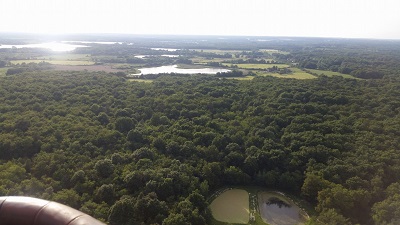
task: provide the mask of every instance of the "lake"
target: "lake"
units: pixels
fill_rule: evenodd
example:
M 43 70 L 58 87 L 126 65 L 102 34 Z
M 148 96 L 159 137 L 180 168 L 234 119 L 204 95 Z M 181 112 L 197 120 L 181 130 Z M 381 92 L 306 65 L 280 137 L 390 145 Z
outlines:
M 119 44 L 123 44 L 123 42 L 114 42 L 98 41 L 61 41 L 64 43 L 73 43 L 88 44 L 99 44 L 108 45 Z M 131 43 L 127 44 L 129 45 L 133 44 Z
M 131 74 L 134 75 L 143 75 L 152 74 L 171 73 L 190 74 L 217 74 L 218 72 L 222 73 L 223 72 L 230 72 L 230 70 L 226 69 L 210 68 L 190 69 L 185 69 L 177 68 L 177 65 L 168 65 L 170 66 L 165 66 L 146 68 L 144 68 L 138 69 L 142 72 L 139 74 Z
M 181 49 L 167 48 L 151 48 L 152 50 L 163 51 L 176 51 Z
M 48 43 L 33 44 L 13 45 L 2 45 L 1 44 L 0 49 L 9 48 L 14 48 L 12 47 L 19 48 L 42 48 L 49 49 L 53 51 L 60 51 L 58 52 L 71 51 L 77 49 L 75 48 L 84 47 L 89 47 L 84 45 L 70 44 L 54 42 L 50 42 Z
M 144 59 L 143 58 L 155 57 L 159 56 L 173 58 L 179 57 L 179 55 L 170 55 L 165 54 L 161 55 L 137 55 L 133 57 Z

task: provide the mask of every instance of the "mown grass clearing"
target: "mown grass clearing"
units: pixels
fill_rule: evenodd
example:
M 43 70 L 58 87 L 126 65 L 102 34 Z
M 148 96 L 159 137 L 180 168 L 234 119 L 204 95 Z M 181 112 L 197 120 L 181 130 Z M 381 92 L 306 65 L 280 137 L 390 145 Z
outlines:
M 249 194 L 247 191 L 239 189 L 232 189 L 226 191 L 222 193 L 213 200 L 210 206 L 213 217 L 217 220 L 223 222 L 230 223 L 234 223 L 247 224 L 249 221 Z
M 261 76 L 271 76 L 281 78 L 285 78 L 304 79 L 314 79 L 318 77 L 312 75 L 297 68 L 291 68 L 289 69 L 293 71 L 293 73 L 288 74 L 270 73 L 262 71 L 255 71 L 256 75 Z
M 356 79 L 358 79 L 350 75 L 337 72 L 323 70 L 311 69 L 306 69 L 312 73 L 314 73 L 318 75 L 325 75 L 329 77 L 334 76 L 341 76 L 345 78 Z
M 46 62 L 55 65 L 69 65 L 73 66 L 84 65 L 93 65 L 96 63 L 89 61 L 82 61 L 64 60 L 42 60 L 36 59 L 38 60 L 14 60 L 9 62 L 13 64 L 14 65 L 21 64 L 25 63 L 26 64 L 33 63 L 37 63 Z

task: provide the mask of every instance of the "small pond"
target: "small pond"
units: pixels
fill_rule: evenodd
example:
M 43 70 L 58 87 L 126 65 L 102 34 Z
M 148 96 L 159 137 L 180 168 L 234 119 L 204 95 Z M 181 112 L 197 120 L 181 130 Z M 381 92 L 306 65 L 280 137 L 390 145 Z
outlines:
M 308 215 L 293 202 L 293 201 L 281 194 L 276 192 L 260 192 L 258 195 L 259 207 L 260 213 L 263 220 L 267 223 L 273 225 L 303 225 L 307 220 Z
M 249 194 L 247 191 L 239 189 L 231 189 L 223 192 L 216 198 L 212 202 L 210 206 L 213 217 L 217 220 L 223 222 L 230 223 L 234 223 L 247 224 L 249 221 Z

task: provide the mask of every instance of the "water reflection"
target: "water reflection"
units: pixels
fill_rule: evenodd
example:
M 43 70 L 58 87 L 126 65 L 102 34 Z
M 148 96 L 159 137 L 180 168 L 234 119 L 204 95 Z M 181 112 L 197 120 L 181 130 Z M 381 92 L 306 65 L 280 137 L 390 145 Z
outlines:
M 138 69 L 142 72 L 139 74 L 132 74 L 135 75 L 142 75 L 153 74 L 170 73 L 189 74 L 217 74 L 218 72 L 222 73 L 223 72 L 228 72 L 231 70 L 223 69 L 209 68 L 189 69 L 185 69 L 177 68 L 177 65 L 171 65 L 169 66 L 164 66 L 148 68 L 144 68 Z
M 260 213 L 263 220 L 265 222 L 272 225 L 291 225 L 298 224 L 296 225 L 305 224 L 306 220 L 306 213 L 301 209 L 293 202 L 289 199 L 284 196 L 274 192 L 261 192 L 258 197 Z
M 123 42 L 115 42 L 99 41 L 63 41 L 63 43 L 74 43 L 89 44 L 99 44 L 108 45 L 119 44 L 123 44 Z M 131 44 L 133 43 L 128 43 Z
M 157 50 L 162 51 L 160 50 L 165 51 L 176 51 L 181 49 L 167 48 L 150 48 L 153 50 Z
M 144 58 L 155 57 L 159 56 L 173 58 L 179 57 L 179 55 L 170 55 L 165 54 L 161 55 L 137 55 L 133 57 L 144 59 Z
M 291 206 L 291 205 L 287 203 L 276 197 L 271 197 L 271 199 L 270 197 L 266 203 L 267 205 L 271 205 L 275 204 L 276 205 L 280 208 L 284 207 L 286 208 L 290 208 Z

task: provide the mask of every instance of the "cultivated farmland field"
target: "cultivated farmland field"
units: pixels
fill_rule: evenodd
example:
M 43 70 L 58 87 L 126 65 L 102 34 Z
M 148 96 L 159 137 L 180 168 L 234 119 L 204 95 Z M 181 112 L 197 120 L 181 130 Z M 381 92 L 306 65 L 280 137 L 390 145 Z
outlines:
M 247 191 L 239 189 L 232 189 L 224 192 L 220 195 L 212 202 L 210 206 L 213 217 L 217 220 L 222 222 L 231 223 L 236 223 L 247 224 L 249 221 L 249 195 Z
M 36 63 L 47 62 L 54 65 L 69 65 L 73 66 L 86 65 L 94 65 L 95 63 L 90 61 L 74 60 L 55 60 L 39 59 L 36 59 L 32 60 L 16 60 L 10 61 L 11 63 L 15 65 L 24 63 L 27 64 L 32 63 Z
M 51 55 L 48 55 L 35 58 L 31 59 L 18 60 L 14 60 L 10 61 L 13 65 L 25 63 L 27 64 L 30 63 L 34 63 L 47 62 L 54 65 L 74 65 L 72 66 L 81 65 L 92 65 L 96 63 L 92 61 L 92 60 L 91 56 L 87 54 L 55 54 Z
M 271 73 L 260 71 L 256 71 L 255 73 L 259 76 L 271 76 L 280 78 L 284 78 L 303 79 L 315 79 L 316 77 L 312 75 L 297 68 L 291 68 L 289 69 L 293 71 L 293 73 L 287 74 Z

